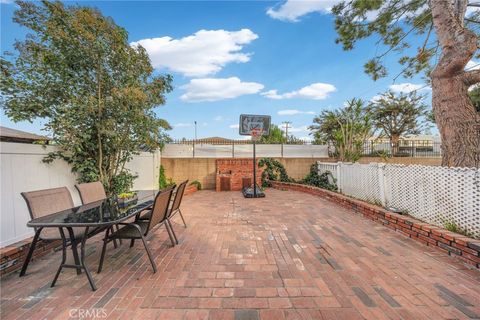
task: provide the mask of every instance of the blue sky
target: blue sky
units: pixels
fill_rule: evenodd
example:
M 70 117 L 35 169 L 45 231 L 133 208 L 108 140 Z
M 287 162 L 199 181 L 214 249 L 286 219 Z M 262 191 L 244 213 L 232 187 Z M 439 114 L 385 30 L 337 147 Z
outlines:
M 336 35 L 333 24 L 333 17 L 327 12 L 334 0 L 316 2 L 254 1 L 169 2 L 153 1 L 148 2 L 112 1 L 91 2 L 81 1 L 82 5 L 95 6 L 129 32 L 129 41 L 145 46 L 157 71 L 163 73 L 171 73 L 174 77 L 174 91 L 167 96 L 167 104 L 157 109 L 158 116 L 168 120 L 174 128 L 169 134 L 174 138 L 192 138 L 194 134 L 193 122 L 198 121 L 198 137 L 220 136 L 238 139 L 238 118 L 241 113 L 268 114 L 272 116 L 272 123 L 279 124 L 284 121 L 291 121 L 294 135 L 301 138 L 308 137 L 306 127 L 312 123 L 312 118 L 322 110 L 342 106 L 347 99 L 358 97 L 368 100 L 391 87 L 398 91 L 421 87 L 425 83 L 420 79 L 398 79 L 394 85 L 392 79 L 400 70 L 395 56 L 387 57 L 387 64 L 390 68 L 390 77 L 375 82 L 363 73 L 363 63 L 383 49 L 375 44 L 375 37 L 359 42 L 353 51 L 345 52 L 335 41 Z M 16 5 L 2 1 L 1 8 L 1 51 L 11 50 L 15 39 L 23 39 L 26 31 L 11 21 Z M 12 123 L 3 113 L 0 120 L 3 126 L 44 134 L 41 130 L 43 121 Z

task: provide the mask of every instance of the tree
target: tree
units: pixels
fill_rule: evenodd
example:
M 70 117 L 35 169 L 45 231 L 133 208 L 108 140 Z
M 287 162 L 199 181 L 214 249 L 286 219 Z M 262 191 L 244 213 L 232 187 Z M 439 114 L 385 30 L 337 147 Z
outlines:
M 335 25 L 338 35 L 337 42 L 343 45 L 344 50 L 351 50 L 358 40 L 374 35 L 379 37 L 378 44 L 387 47 L 385 51 L 377 55 L 365 64 L 365 70 L 375 80 L 387 76 L 388 72 L 383 63 L 383 58 L 390 53 L 396 51 L 404 54 L 398 60 L 404 67 L 399 76 L 411 77 L 424 71 L 432 86 L 432 105 L 442 141 L 442 165 L 472 167 L 480 164 L 480 133 L 478 128 L 480 121 L 480 114 L 475 109 L 468 96 L 468 88 L 480 82 L 480 70 L 464 70 L 467 64 L 477 52 L 477 35 L 472 29 L 473 24 L 478 24 L 478 13 L 465 18 L 468 0 L 348 0 L 337 5 L 331 10 L 336 17 Z M 416 51 L 410 49 L 412 44 L 406 40 L 411 33 L 424 37 Z
M 269 130 L 269 134 L 261 137 L 259 141 L 259 143 L 268 144 L 279 144 L 286 143 L 286 139 L 285 138 L 283 132 L 277 125 L 273 124 L 271 124 Z
M 341 161 L 357 161 L 361 156 L 364 141 L 368 139 L 373 134 L 372 127 L 371 117 L 367 108 L 362 100 L 354 99 L 346 102 L 345 107 L 332 111 L 326 109 L 313 119 L 314 124 L 309 127 L 314 136 L 317 143 L 331 143 L 335 148 L 335 155 Z
M 469 92 L 469 97 L 477 111 L 478 112 L 480 112 L 480 86 L 476 86 L 472 88 L 471 89 Z
M 16 54 L 6 53 L 1 60 L 1 78 L 2 105 L 7 115 L 15 121 L 32 120 L 39 117 L 48 119 L 45 126 L 53 135 L 53 141 L 59 147 L 57 152 L 51 153 L 46 161 L 62 158 L 72 165 L 72 171 L 78 174 L 78 182 L 101 180 L 109 193 L 121 191 L 131 185 L 134 177 L 126 170 L 125 165 L 139 150 L 151 150 L 160 146 L 166 137 L 165 129 L 171 128 L 166 120 L 157 118 L 154 108 L 165 103 L 165 93 L 172 91 L 171 76 L 153 75 L 153 69 L 146 51 L 141 46 L 131 47 L 128 42 L 128 33 L 111 19 L 103 16 L 98 10 L 81 6 L 66 6 L 60 2 L 43 1 L 39 4 L 25 1 L 17 1 L 18 8 L 14 15 L 14 21 L 30 31 L 25 40 L 15 42 Z
M 286 138 L 283 131 L 276 125 L 271 123 L 269 131 L 269 134 L 260 138 L 259 143 L 264 144 L 303 144 L 303 141 L 292 135 L 291 136 L 290 134 L 288 138 Z
M 401 93 L 397 95 L 391 91 L 388 91 L 381 95 L 380 98 L 370 104 L 369 109 L 373 126 L 380 131 L 380 135 L 383 135 L 389 138 L 391 144 L 394 149 L 394 154 L 397 152 L 399 140 L 402 135 L 411 134 L 418 134 L 429 127 L 427 119 L 428 116 L 427 105 L 423 103 L 424 97 L 416 94 L 415 92 L 408 94 Z

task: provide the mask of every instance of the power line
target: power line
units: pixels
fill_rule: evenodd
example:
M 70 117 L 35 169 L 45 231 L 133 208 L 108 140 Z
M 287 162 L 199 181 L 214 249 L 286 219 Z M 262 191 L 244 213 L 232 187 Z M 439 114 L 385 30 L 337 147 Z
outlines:
M 289 121 L 285 121 L 281 123 L 284 124 L 285 130 L 285 134 L 287 142 L 288 140 L 288 129 L 292 127 L 290 127 L 291 122 Z

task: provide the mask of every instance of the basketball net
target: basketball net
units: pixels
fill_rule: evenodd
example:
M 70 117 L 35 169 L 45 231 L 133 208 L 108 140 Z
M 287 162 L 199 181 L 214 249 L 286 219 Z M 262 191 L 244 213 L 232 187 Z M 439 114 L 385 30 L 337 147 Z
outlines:
M 251 136 L 253 141 L 258 141 L 262 137 L 263 129 L 257 128 L 252 128 L 250 132 Z

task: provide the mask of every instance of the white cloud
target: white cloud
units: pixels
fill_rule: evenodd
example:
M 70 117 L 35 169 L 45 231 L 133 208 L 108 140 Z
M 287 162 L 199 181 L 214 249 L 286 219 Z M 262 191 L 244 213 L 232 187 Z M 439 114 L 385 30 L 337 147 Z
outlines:
M 302 111 L 294 109 L 289 109 L 285 110 L 282 110 L 278 111 L 278 115 L 285 116 L 289 116 L 301 114 L 315 114 L 315 112 L 313 111 Z
M 192 126 L 192 123 L 176 123 L 178 124 L 174 124 L 173 127 L 188 127 Z
M 223 117 L 221 116 L 217 116 L 212 120 L 217 121 L 222 121 L 223 119 Z
M 308 1 L 300 0 L 288 0 L 279 6 L 270 8 L 267 10 L 267 14 L 272 18 L 281 20 L 286 21 L 295 22 L 299 21 L 299 17 L 315 12 L 324 13 L 329 13 L 334 5 L 342 1 L 339 0 L 312 0 Z
M 320 13 L 327 14 L 331 13 L 332 7 L 345 0 L 288 0 L 279 5 L 272 7 L 267 10 L 267 14 L 272 18 L 291 22 L 298 22 L 300 17 L 313 13 Z M 365 21 L 374 21 L 378 16 L 380 10 L 371 10 L 366 12 L 365 17 Z M 417 9 L 415 13 L 408 13 L 401 19 L 403 19 L 407 16 L 417 15 L 422 12 L 428 9 L 428 5 L 426 4 Z M 475 9 L 467 9 L 467 16 L 477 10 Z M 357 18 L 356 21 L 363 21 L 363 18 Z
M 242 52 L 243 47 L 259 37 L 249 29 L 242 29 L 238 31 L 214 30 L 202 30 L 198 31 L 192 35 L 178 39 L 174 39 L 168 36 L 157 38 L 144 39 L 131 43 L 132 46 L 140 45 L 144 47 L 149 55 L 153 65 L 157 69 L 167 69 L 171 71 L 178 72 L 191 77 L 213 74 L 221 70 L 226 64 L 234 62 L 243 63 L 250 61 L 250 54 Z
M 476 83 L 478 84 L 475 84 L 469 87 L 468 90 L 469 92 L 474 90 L 480 87 L 480 84 Z
M 235 129 L 239 129 L 239 124 L 233 124 L 229 126 L 230 128 Z
M 308 132 L 308 126 L 306 125 L 302 125 L 304 126 L 294 127 L 289 127 L 288 132 L 291 133 L 304 132 Z
M 421 84 L 405 83 L 399 83 L 401 84 L 396 84 L 390 85 L 389 89 L 396 93 L 410 93 L 410 92 L 419 90 L 422 91 L 426 91 L 431 90 L 431 88 Z
M 257 93 L 262 90 L 264 86 L 262 84 L 254 82 L 242 82 L 238 77 L 232 77 L 228 78 L 211 78 L 193 79 L 187 84 L 181 87 L 183 89 L 187 92 L 181 96 L 180 99 L 187 102 L 215 101 L 235 98 L 242 95 L 253 94 Z
M 474 61 L 475 60 L 470 60 L 465 67 L 466 70 L 476 70 L 480 69 L 480 62 Z
M 371 103 L 374 103 L 379 101 L 382 97 L 381 95 L 377 95 L 373 96 L 370 100 Z
M 468 6 L 470 7 L 467 7 L 466 15 L 464 16 L 468 16 L 467 17 L 474 13 L 478 12 L 479 10 L 480 12 L 480 8 L 476 7 Z
M 314 83 L 304 87 L 298 90 L 285 93 L 279 94 L 277 90 L 270 90 L 262 93 L 262 95 L 270 99 L 274 99 L 278 100 L 283 99 L 300 98 L 316 100 L 322 100 L 328 98 L 329 94 L 336 91 L 335 85 L 324 83 Z
M 300 140 L 307 141 L 313 141 L 313 138 L 310 136 L 303 136 L 299 138 Z

